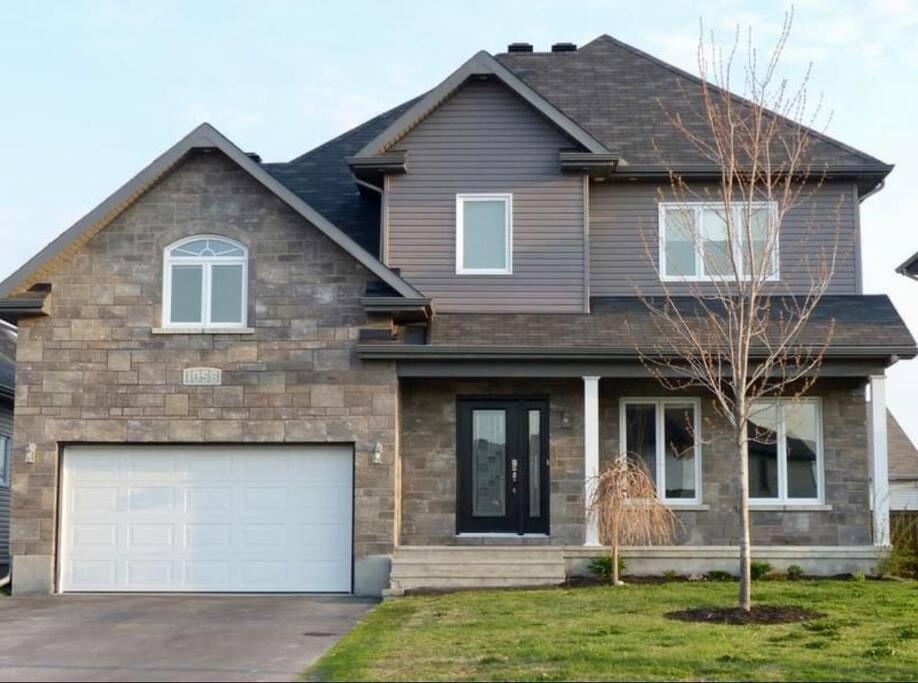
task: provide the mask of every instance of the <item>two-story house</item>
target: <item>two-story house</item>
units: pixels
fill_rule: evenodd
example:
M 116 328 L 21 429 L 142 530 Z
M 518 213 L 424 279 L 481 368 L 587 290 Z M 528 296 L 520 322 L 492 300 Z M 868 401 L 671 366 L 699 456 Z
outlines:
M 633 337 L 648 313 L 634 291 L 658 292 L 668 258 L 667 210 L 659 195 L 674 168 L 696 184 L 716 183 L 721 174 L 673 129 L 665 112 L 701 95 L 698 79 L 605 35 L 582 47 L 558 43 L 545 53 L 517 43 L 496 57 L 480 51 L 435 88 L 286 163 L 263 163 L 205 124 L 190 133 L 0 284 L 0 315 L 19 324 L 12 486 L 13 591 L 321 591 L 375 594 L 412 588 L 557 583 L 603 549 L 585 509 L 585 491 L 601 466 L 625 451 L 641 455 L 680 522 L 676 545 L 628 551 L 630 571 L 734 569 L 738 552 L 737 475 L 727 427 L 703 392 L 667 393 L 645 370 Z M 812 325 L 835 325 L 819 380 L 804 401 L 775 401 L 769 419 L 777 440 L 753 451 L 750 471 L 754 557 L 824 573 L 871 569 L 888 538 L 884 369 L 916 353 L 915 342 L 887 298 L 862 294 L 858 204 L 880 187 L 891 166 L 815 132 L 812 154 L 825 170 L 825 183 L 781 225 L 778 278 L 790 294 L 808 287 L 806 263 L 842 232 L 838 266 Z M 647 259 L 644 230 L 663 237 Z M 871 511 L 868 460 L 877 475 Z M 874 419 L 868 431 L 867 385 Z

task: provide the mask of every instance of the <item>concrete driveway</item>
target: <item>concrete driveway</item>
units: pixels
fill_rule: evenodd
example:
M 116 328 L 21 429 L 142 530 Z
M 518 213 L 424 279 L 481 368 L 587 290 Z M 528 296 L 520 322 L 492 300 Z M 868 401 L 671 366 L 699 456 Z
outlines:
M 349 597 L 272 595 L 268 596 L 128 595 L 73 595 L 18 598 L 0 596 L 0 681 L 291 681 L 358 622 L 375 602 Z

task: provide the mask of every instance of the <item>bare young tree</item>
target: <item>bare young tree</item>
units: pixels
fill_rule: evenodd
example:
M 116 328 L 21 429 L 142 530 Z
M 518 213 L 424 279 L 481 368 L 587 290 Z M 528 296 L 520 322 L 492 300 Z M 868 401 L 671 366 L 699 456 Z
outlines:
M 808 117 L 807 85 L 809 70 L 798 88 L 777 76 L 793 17 L 788 15 L 771 57 L 761 65 L 749 33 L 741 97 L 730 92 L 740 43 L 738 31 L 731 50 L 722 50 L 700 37 L 698 53 L 701 97 L 684 97 L 687 106 L 665 111 L 674 129 L 709 161 L 708 184 L 700 186 L 668 160 L 670 184 L 659 194 L 666 210 L 659 237 L 666 245 L 657 262 L 657 234 L 644 240 L 648 259 L 660 269 L 662 293 L 636 291 L 648 310 L 658 342 L 637 346 L 646 369 L 668 390 L 703 389 L 732 431 L 740 500 L 740 608 L 751 610 L 751 559 L 749 505 L 749 440 L 772 440 L 776 436 L 751 427 L 759 402 L 779 396 L 798 398 L 812 387 L 834 330 L 831 320 L 817 327 L 808 324 L 833 277 L 839 242 L 839 227 L 826 239 L 825 216 L 821 216 L 821 248 L 795 265 L 805 276 L 797 279 L 793 292 L 778 276 L 778 239 L 788 214 L 818 191 L 824 176 L 811 159 L 815 113 Z
M 610 576 L 612 585 L 621 585 L 619 574 L 620 547 L 624 545 L 650 545 L 669 542 L 674 536 L 675 517 L 672 511 L 657 499 L 655 482 L 642 463 L 623 455 L 615 458 L 598 476 L 588 506 L 588 512 L 596 521 L 601 541 L 611 549 L 611 569 Z

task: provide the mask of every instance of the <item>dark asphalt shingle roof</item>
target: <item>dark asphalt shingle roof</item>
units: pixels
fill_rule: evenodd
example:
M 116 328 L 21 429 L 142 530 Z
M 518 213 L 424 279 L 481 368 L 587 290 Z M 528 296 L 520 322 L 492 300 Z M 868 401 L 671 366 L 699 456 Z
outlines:
M 628 163 L 634 165 L 671 165 L 703 163 L 708 161 L 671 123 L 673 114 L 680 113 L 696 134 L 707 137 L 707 128 L 697 115 L 702 93 L 700 79 L 669 64 L 607 35 L 602 35 L 574 52 L 546 53 L 506 53 L 495 56 L 500 62 L 610 149 L 621 154 Z M 875 167 L 879 172 L 888 167 L 880 160 L 816 132 L 809 153 L 814 164 L 862 167 Z
M 353 155 L 416 101 L 412 100 L 392 109 L 286 163 L 262 163 L 265 169 L 307 203 L 373 255 L 378 257 L 379 239 L 380 204 L 378 197 L 362 193 L 350 173 L 346 159 Z
M 591 299 L 591 314 L 485 313 L 439 313 L 431 321 L 430 344 L 434 346 L 463 347 L 630 349 L 637 345 L 652 349 L 660 343 L 661 329 L 653 320 L 645 304 L 634 296 L 600 297 Z M 800 345 L 820 345 L 824 343 L 832 324 L 831 347 L 863 347 L 910 348 L 915 346 L 915 342 L 889 298 L 884 295 L 826 296 L 822 298 L 805 329 L 796 340 Z M 692 311 L 697 305 L 696 300 L 687 297 L 676 300 L 686 319 L 693 319 Z M 778 296 L 771 309 L 776 317 L 785 309 Z
M 887 411 L 888 451 L 889 480 L 918 480 L 918 450 L 891 412 Z

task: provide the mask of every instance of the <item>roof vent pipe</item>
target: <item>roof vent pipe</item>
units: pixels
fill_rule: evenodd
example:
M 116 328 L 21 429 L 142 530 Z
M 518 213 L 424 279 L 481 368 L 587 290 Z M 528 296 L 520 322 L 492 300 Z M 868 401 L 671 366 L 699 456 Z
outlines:
M 551 50 L 553 52 L 573 52 L 577 50 L 576 44 L 568 42 L 562 42 L 560 43 L 556 43 L 552 45 Z
M 533 46 L 531 43 L 517 42 L 509 44 L 507 49 L 508 53 L 529 53 L 533 52 Z

